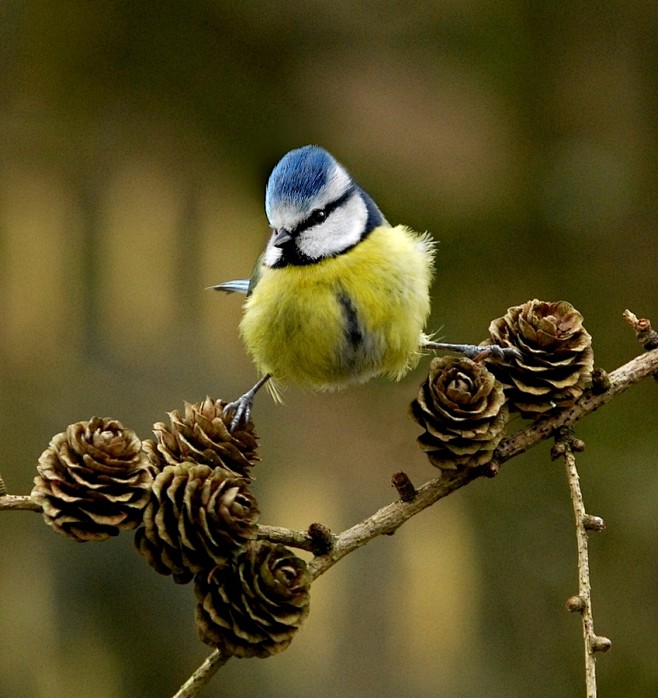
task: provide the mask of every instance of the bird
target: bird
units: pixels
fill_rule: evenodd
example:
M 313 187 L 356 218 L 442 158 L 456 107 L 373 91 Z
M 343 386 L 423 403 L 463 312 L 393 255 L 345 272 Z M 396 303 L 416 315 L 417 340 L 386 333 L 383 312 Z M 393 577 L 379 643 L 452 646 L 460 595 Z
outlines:
M 248 417 L 255 392 L 268 380 L 320 391 L 338 390 L 382 376 L 398 381 L 417 364 L 428 337 L 423 331 L 430 311 L 430 286 L 434 272 L 435 243 L 427 233 L 420 234 L 403 225 L 391 226 L 371 197 L 327 150 L 317 145 L 307 145 L 287 152 L 273 169 L 266 186 L 265 211 L 272 234 L 250 277 L 216 284 L 213 290 L 247 294 L 240 330 L 245 346 L 262 378 L 232 405 L 239 420 Z
M 425 347 L 454 346 L 433 344 L 424 329 L 430 312 L 430 288 L 434 274 L 435 242 L 428 233 L 419 233 L 404 225 L 391 225 L 372 198 L 328 151 L 318 145 L 307 145 L 287 152 L 272 170 L 265 190 L 265 211 L 271 232 L 264 251 L 257 261 L 250 279 L 238 279 L 211 286 L 213 290 L 247 294 L 239 332 L 261 378 L 251 389 L 224 409 L 234 414 L 230 428 L 249 419 L 255 394 L 265 383 L 290 384 L 317 391 L 335 391 L 381 376 L 398 381 L 417 365 Z

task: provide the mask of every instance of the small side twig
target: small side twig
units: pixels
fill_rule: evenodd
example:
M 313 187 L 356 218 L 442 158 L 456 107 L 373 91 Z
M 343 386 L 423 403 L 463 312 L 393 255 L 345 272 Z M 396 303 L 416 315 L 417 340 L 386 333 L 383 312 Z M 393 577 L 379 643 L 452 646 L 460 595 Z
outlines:
M 211 653 L 182 686 L 178 692 L 172 698 L 193 698 L 198 695 L 199 691 L 206 685 L 214 675 L 230 658 L 230 656 L 223 655 L 218 649 Z
M 658 332 L 652 329 L 650 320 L 646 318 L 639 318 L 627 308 L 623 313 L 623 317 L 631 326 L 635 332 L 637 340 L 641 343 L 645 350 L 649 351 L 658 348 Z
M 564 458 L 568 484 L 574 512 L 576 528 L 578 566 L 578 595 L 567 600 L 567 610 L 581 613 L 584 643 L 586 692 L 587 698 L 596 698 L 597 692 L 595 664 L 595 653 L 609 649 L 611 645 L 610 639 L 595 634 L 591 600 L 591 583 L 589 569 L 588 540 L 588 530 L 603 530 L 604 521 L 599 517 L 590 516 L 586 512 L 578 475 L 574 450 L 580 450 L 581 442 L 574 448 L 573 430 L 567 427 L 557 431 L 556 444 L 553 451 L 554 456 Z
M 42 511 L 42 507 L 28 495 L 14 495 L 6 494 L 0 497 L 0 510 L 15 510 L 32 511 L 38 513 Z
M 275 526 L 261 524 L 258 527 L 258 538 L 267 540 L 273 543 L 277 543 L 312 552 L 314 544 L 312 539 L 308 532 L 304 532 Z

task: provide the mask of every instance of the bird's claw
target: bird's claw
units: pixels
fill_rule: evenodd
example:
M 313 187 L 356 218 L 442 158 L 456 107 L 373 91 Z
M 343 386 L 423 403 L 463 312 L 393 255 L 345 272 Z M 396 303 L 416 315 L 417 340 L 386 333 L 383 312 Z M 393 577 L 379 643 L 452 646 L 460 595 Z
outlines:
M 512 359 L 521 359 L 522 355 L 519 350 L 513 347 L 502 347 L 496 344 L 486 345 L 455 344 L 429 341 L 425 344 L 426 348 L 434 350 L 449 351 L 455 352 L 461 354 L 466 357 L 472 359 L 492 358 L 503 361 L 508 361 Z
M 229 427 L 229 431 L 233 432 L 240 426 L 244 427 L 250 422 L 252 409 L 255 396 L 260 389 L 272 377 L 269 373 L 261 377 L 253 387 L 235 400 L 227 404 L 222 412 L 226 415 L 233 414 Z
M 485 358 L 490 357 L 504 362 L 508 362 L 512 359 L 518 360 L 522 359 L 522 355 L 520 351 L 513 347 L 502 347 L 499 345 L 493 344 L 479 347 L 481 354 L 485 354 Z
M 233 413 L 229 427 L 229 431 L 232 433 L 241 426 L 246 426 L 249 422 L 251 418 L 251 413 L 253 406 L 254 397 L 253 392 L 249 391 L 230 403 L 226 404 L 223 411 L 224 415 L 228 416 Z

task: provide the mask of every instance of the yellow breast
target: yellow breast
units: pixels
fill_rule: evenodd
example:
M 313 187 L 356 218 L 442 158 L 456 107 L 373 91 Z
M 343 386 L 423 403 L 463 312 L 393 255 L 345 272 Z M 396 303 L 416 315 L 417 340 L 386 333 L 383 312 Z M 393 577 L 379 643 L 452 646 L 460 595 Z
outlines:
M 270 373 L 278 380 L 316 389 L 337 389 L 354 382 L 363 382 L 377 375 L 398 379 L 418 362 L 421 335 L 430 309 L 429 288 L 433 271 L 433 245 L 428 235 L 420 235 L 403 226 L 379 226 L 349 252 L 305 266 L 290 266 L 278 269 L 262 267 L 259 281 L 246 302 L 240 329 L 247 348 L 261 373 Z

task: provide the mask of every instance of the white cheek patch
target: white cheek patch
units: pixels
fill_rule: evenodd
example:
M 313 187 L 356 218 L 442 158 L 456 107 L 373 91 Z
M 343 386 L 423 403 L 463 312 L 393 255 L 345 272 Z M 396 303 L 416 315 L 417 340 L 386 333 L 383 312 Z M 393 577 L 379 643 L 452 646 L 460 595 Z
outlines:
M 281 258 L 283 251 L 279 248 L 275 247 L 273 243 L 275 235 L 273 234 L 270 238 L 267 244 L 266 249 L 263 256 L 263 261 L 266 265 L 271 267 L 275 265 Z
M 302 232 L 297 239 L 297 247 L 301 253 L 312 259 L 318 259 L 339 254 L 358 243 L 364 232 L 368 214 L 365 201 L 356 193 L 341 206 L 332 212 L 324 222 Z

